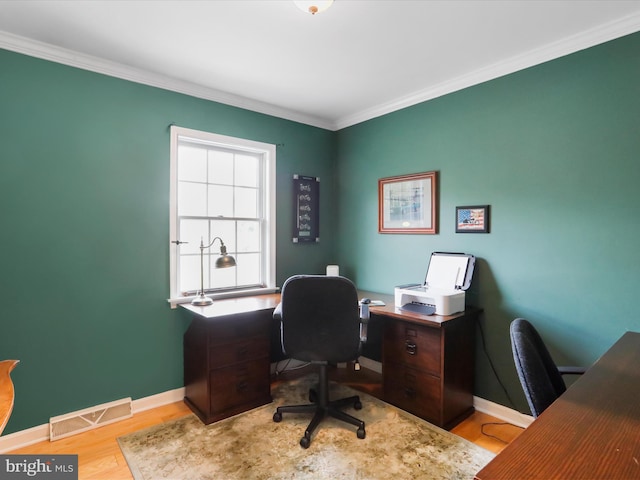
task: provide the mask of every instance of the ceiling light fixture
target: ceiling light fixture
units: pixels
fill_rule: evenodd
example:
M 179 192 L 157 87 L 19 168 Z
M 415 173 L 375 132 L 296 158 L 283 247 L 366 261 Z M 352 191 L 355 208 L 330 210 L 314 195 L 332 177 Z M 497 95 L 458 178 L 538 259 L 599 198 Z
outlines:
M 307 13 L 314 15 L 322 12 L 328 9 L 332 4 L 334 0 L 294 0 L 295 5 L 301 10 Z

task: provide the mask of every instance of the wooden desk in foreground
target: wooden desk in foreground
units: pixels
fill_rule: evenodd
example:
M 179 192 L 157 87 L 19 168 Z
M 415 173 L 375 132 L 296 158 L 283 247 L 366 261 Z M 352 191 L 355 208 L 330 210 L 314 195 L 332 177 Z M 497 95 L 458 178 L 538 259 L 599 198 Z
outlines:
M 477 480 L 576 479 L 640 479 L 640 333 L 627 332 L 555 402 L 491 462 L 475 476 Z

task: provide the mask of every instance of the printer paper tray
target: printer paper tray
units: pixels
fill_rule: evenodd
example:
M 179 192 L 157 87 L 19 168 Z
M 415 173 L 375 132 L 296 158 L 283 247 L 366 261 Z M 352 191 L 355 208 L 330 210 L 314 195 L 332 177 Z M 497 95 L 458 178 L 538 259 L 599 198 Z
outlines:
M 408 303 L 401 306 L 400 309 L 403 310 L 421 314 L 426 315 L 430 315 L 434 314 L 436 309 L 435 306 L 425 304 L 415 303 Z

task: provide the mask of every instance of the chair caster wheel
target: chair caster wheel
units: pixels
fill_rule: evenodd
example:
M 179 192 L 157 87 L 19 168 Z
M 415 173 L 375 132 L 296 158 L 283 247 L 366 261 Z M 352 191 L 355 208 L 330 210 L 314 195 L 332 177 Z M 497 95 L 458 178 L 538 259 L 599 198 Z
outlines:
M 282 414 L 279 412 L 275 412 L 273 416 L 273 421 L 276 422 L 280 422 L 282 419 Z
M 357 433 L 357 438 L 362 439 L 363 439 L 366 437 L 366 433 L 364 428 L 358 428 Z
M 354 409 L 357 410 L 361 410 L 362 408 L 362 403 L 360 401 L 356 401 L 354 404 Z
M 307 437 L 305 436 L 301 438 L 300 442 L 300 446 L 305 449 L 309 448 L 310 444 L 310 439 Z

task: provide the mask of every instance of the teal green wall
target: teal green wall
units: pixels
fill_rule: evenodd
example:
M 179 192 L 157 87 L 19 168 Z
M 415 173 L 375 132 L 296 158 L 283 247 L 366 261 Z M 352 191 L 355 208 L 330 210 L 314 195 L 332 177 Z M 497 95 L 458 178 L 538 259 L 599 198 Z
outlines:
M 0 50 L 0 196 L 3 223 L 0 254 L 2 282 L 0 357 L 22 360 L 13 375 L 17 402 L 5 434 L 45 423 L 50 417 L 123 397 L 141 398 L 182 386 L 182 335 L 190 318 L 167 305 L 169 237 L 169 124 L 277 144 L 277 276 L 279 284 L 291 274 L 323 272 L 326 263 L 335 263 L 363 289 L 391 293 L 395 284 L 422 280 L 432 251 L 464 251 L 479 258 L 468 302 L 485 308 L 481 321 L 488 353 L 518 410 L 527 411 L 511 360 L 507 325 L 518 315 L 534 320 L 558 361 L 589 365 L 626 330 L 640 330 L 633 302 L 638 288 L 640 222 L 637 217 L 640 173 L 640 34 L 636 34 L 339 131 L 337 133 Z M 377 233 L 377 179 L 384 177 L 433 170 L 440 171 L 440 229 L 437 235 L 385 235 Z M 297 246 L 291 242 L 291 175 L 297 173 L 321 177 L 321 243 Z M 491 234 L 454 234 L 455 205 L 491 204 Z M 497 380 L 478 339 L 476 395 L 512 407 Z
M 390 294 L 396 284 L 423 281 L 431 251 L 455 251 L 473 254 L 479 258 L 468 301 L 485 309 L 481 321 L 489 355 L 518 410 L 528 412 L 513 366 L 508 331 L 510 320 L 522 315 L 536 324 L 558 362 L 587 365 L 597 359 L 625 330 L 640 330 L 635 301 L 639 291 L 640 233 L 640 34 L 635 34 L 339 131 L 338 152 L 340 216 L 339 225 L 341 271 L 354 279 L 361 288 Z M 377 182 L 378 178 L 433 170 L 440 171 L 440 227 L 438 235 L 394 235 L 377 233 Z M 491 204 L 491 234 L 454 234 L 455 206 Z M 513 406 L 499 385 L 478 340 L 476 395 L 509 406 Z
M 330 239 L 335 233 L 335 215 L 321 215 L 321 242 L 316 245 L 293 245 L 291 177 L 295 173 L 321 177 L 321 211 L 336 211 L 333 181 L 335 133 L 324 130 L 0 50 L 0 202 L 2 213 L 0 260 L 2 280 L 0 359 L 15 358 L 21 361 L 13 375 L 16 388 L 15 408 L 5 434 L 48 422 L 50 417 L 128 396 L 136 399 L 183 386 L 182 335 L 190 319 L 180 310 L 172 310 L 166 302 L 169 294 L 169 124 L 277 144 L 277 276 L 279 284 L 290 274 L 323 272 L 326 264 L 336 261 Z

